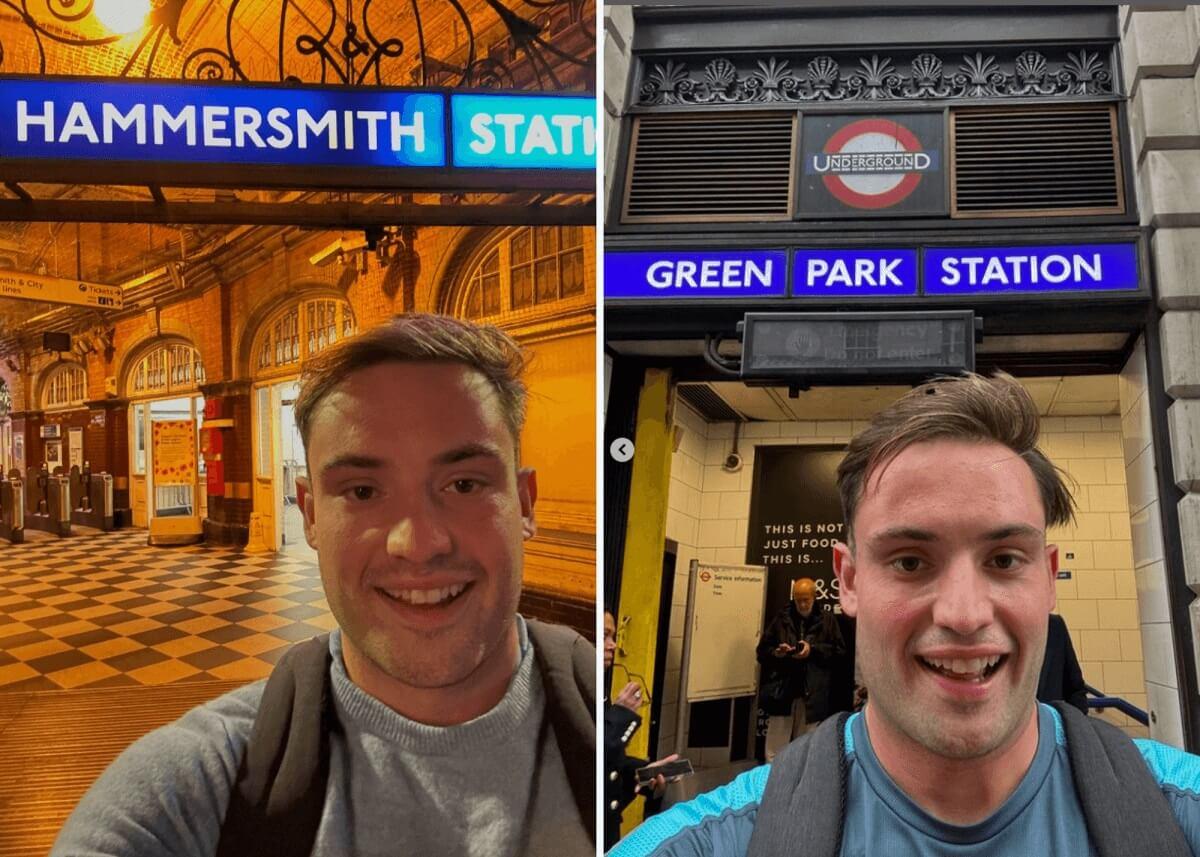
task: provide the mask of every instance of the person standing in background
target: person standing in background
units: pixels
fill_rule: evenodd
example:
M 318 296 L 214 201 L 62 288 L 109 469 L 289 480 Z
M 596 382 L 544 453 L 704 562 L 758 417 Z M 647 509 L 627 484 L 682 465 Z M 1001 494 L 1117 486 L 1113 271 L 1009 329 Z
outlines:
M 1036 696 L 1038 701 L 1048 703 L 1062 699 L 1077 708 L 1084 714 L 1088 714 L 1087 691 L 1078 660 L 1065 622 L 1060 615 L 1050 614 L 1045 657 L 1042 667 Z
M 809 578 L 801 578 L 793 582 L 791 591 L 792 599 L 771 621 L 757 646 L 756 654 L 763 671 L 760 689 L 761 704 L 769 717 L 766 745 L 766 756 L 768 763 L 782 747 L 806 730 L 808 724 L 823 720 L 829 714 L 832 671 L 835 662 L 846 650 L 835 618 L 831 612 L 815 609 L 816 582 Z

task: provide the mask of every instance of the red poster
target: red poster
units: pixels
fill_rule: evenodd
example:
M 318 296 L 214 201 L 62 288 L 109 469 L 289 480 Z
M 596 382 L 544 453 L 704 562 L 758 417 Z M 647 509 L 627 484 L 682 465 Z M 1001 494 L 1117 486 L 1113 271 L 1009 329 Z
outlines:
M 223 461 L 218 460 L 216 461 L 209 461 L 206 466 L 206 486 L 208 497 L 219 496 L 224 496 L 224 472 Z

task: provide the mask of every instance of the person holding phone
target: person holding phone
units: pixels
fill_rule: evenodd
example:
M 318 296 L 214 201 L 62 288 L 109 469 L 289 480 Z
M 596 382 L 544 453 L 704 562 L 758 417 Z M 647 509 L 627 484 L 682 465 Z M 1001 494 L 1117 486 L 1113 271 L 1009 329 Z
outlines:
M 604 812 L 604 847 L 606 851 L 619 841 L 623 810 L 641 793 L 645 798 L 645 813 L 648 817 L 659 810 L 668 780 L 661 773 L 648 782 L 638 783 L 637 770 L 651 764 L 647 760 L 626 755 L 625 748 L 643 721 L 637 710 L 644 704 L 644 694 L 638 682 L 630 680 L 611 701 L 605 699 L 604 732 Z M 611 686 L 609 670 L 613 667 L 616 648 L 616 624 L 612 611 L 605 610 L 604 617 L 603 660 L 606 674 L 606 686 Z M 671 754 L 658 762 L 672 761 L 677 758 L 676 754 Z
M 811 578 L 799 578 L 792 583 L 790 602 L 772 619 L 756 648 L 757 659 L 763 668 L 759 702 L 769 717 L 766 744 L 766 761 L 770 761 L 787 743 L 805 732 L 809 725 L 824 719 L 830 712 L 830 692 L 833 663 L 846 651 L 843 638 L 832 612 L 819 609 L 815 606 L 816 584 Z

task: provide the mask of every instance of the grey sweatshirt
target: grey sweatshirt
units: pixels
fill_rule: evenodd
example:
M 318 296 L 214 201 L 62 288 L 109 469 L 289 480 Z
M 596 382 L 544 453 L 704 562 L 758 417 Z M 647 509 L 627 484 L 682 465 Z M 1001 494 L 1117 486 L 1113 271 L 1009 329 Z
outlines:
M 523 620 L 519 620 L 521 655 L 516 673 L 501 703 L 481 717 L 456 727 L 432 727 L 404 718 L 354 685 L 345 672 L 338 631 L 331 636 L 333 700 L 341 730 L 331 734 L 330 777 L 314 850 L 315 857 L 448 854 L 476 857 L 527 854 L 590 855 L 594 853 L 572 796 L 552 729 L 544 721 L 544 691 Z M 215 699 L 134 743 L 98 779 L 68 819 L 50 857 L 206 857 L 215 854 L 220 827 L 266 682 L 257 682 Z

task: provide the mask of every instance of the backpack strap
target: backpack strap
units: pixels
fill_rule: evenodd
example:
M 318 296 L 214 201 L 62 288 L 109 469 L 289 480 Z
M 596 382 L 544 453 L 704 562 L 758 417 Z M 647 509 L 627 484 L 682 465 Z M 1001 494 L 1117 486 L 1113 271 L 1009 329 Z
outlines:
M 803 843 L 804 857 L 837 857 L 841 847 L 847 784 L 844 738 L 847 713 L 825 719 L 815 730 L 792 742 L 775 757 L 757 813 L 746 857 L 776 857 L 796 853 L 797 843 Z
M 529 619 L 526 623 L 546 697 L 546 718 L 552 728 L 571 790 L 583 824 L 594 844 L 596 793 L 595 773 L 596 733 L 594 702 L 596 683 L 595 648 L 572 629 Z
M 267 682 L 221 830 L 216 857 L 238 857 L 249 854 L 270 854 L 279 857 L 308 857 L 312 851 L 325 800 L 330 751 L 329 731 L 335 724 L 329 675 L 332 657 L 327 633 L 292 647 L 277 664 Z
M 1176 818 L 1141 754 L 1128 736 L 1115 726 L 1100 719 L 1086 716 L 1069 704 L 1061 701 L 1053 704 L 1063 721 L 1073 777 L 1090 836 L 1101 857 L 1124 857 L 1131 854 L 1144 854 L 1159 857 L 1188 857 L 1192 853 Z

